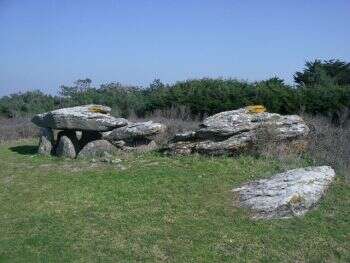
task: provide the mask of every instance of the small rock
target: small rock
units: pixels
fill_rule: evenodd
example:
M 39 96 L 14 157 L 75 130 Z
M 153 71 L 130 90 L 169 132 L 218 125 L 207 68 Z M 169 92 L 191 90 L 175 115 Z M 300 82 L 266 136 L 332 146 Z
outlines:
M 122 170 L 123 171 L 127 169 L 124 165 L 120 164 L 117 164 L 116 166 L 118 170 Z
M 110 162 L 114 164 L 120 163 L 122 160 L 120 159 L 112 159 Z
M 83 132 L 81 131 L 76 131 L 76 136 L 79 141 L 80 141 L 83 135 Z
M 264 179 L 256 181 L 250 182 L 238 188 L 232 190 L 238 196 L 236 205 L 250 209 L 253 213 L 253 218 L 288 218 L 294 216 L 301 216 L 314 207 L 323 195 L 335 177 L 335 172 L 330 166 L 321 166 L 319 167 L 310 167 L 291 170 L 276 175 L 269 179 Z
M 116 157 L 111 154 L 107 152 L 103 152 L 102 156 L 99 160 L 102 162 L 111 163 L 117 163 L 121 162 L 121 159 L 116 158 Z
M 124 145 L 125 147 L 126 143 L 126 142 L 122 140 L 117 140 L 119 141 L 111 141 L 112 144 L 118 148 L 123 148 Z

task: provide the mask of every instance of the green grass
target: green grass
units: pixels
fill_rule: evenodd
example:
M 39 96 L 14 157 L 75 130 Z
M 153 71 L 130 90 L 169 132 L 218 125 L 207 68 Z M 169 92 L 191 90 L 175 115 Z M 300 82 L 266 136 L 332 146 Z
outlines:
M 299 160 L 288 162 L 243 156 L 236 158 L 216 158 L 193 156 L 172 158 L 154 154 L 121 156 L 126 170 L 118 170 L 115 165 L 92 163 L 37 156 L 34 141 L 24 141 L 0 146 L 0 262 L 350 262 L 350 186 L 340 174 L 318 207 L 304 217 L 285 220 L 259 221 L 249 220 L 249 212 L 233 207 L 231 189 L 246 181 L 268 176 L 286 169 L 308 165 L 307 161 Z

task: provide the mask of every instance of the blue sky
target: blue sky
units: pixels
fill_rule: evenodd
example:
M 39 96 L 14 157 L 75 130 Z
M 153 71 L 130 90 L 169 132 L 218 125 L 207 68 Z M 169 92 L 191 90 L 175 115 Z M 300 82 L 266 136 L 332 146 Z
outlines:
M 350 61 L 350 0 L 293 0 L 288 1 L 250 0 L 197 0 L 178 1 L 162 0 L 122 1 L 102 0 L 0 0 L 0 96 L 20 91 L 38 89 L 55 94 L 60 84 L 70 85 L 75 79 L 89 77 L 97 85 L 104 82 L 118 81 L 124 84 L 147 85 L 155 78 L 171 83 L 178 80 L 206 77 L 229 77 L 254 81 L 268 78 L 276 75 L 291 83 L 293 72 L 302 69 L 305 60 L 337 58 Z

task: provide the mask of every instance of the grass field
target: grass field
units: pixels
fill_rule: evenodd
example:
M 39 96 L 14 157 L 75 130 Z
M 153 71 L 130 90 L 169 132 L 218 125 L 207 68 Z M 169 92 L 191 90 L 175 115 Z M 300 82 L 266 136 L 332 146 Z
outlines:
M 131 155 L 121 157 L 124 170 L 114 164 L 93 163 L 36 156 L 36 141 L 23 141 L 0 145 L 0 262 L 350 262 L 350 186 L 340 173 L 326 196 L 317 208 L 303 217 L 285 220 L 259 221 L 250 221 L 248 212 L 233 207 L 231 189 L 246 181 L 268 176 L 286 169 L 310 165 L 306 160 L 282 161 L 244 156 L 236 158 L 184 157 L 164 157 L 159 154 Z

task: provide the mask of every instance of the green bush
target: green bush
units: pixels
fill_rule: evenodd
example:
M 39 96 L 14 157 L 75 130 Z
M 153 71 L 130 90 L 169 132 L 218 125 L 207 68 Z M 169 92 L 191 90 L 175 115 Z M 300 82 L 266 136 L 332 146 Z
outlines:
M 29 116 L 38 113 L 51 110 L 59 106 L 60 104 L 60 98 L 51 96 L 45 94 L 40 91 L 29 91 L 29 92 L 13 94 L 9 96 L 5 96 L 0 99 L 0 114 L 6 117 L 10 117 Z
M 103 84 L 98 87 L 93 87 L 90 79 L 81 79 L 76 81 L 73 86 L 61 86 L 59 96 L 46 95 L 39 91 L 34 91 L 14 94 L 0 98 L 0 115 L 7 117 L 27 116 L 57 108 L 87 104 L 103 104 L 112 108 L 114 115 L 125 117 L 132 116 L 144 117 L 155 111 L 182 108 L 190 109 L 190 115 L 201 117 L 254 104 L 262 104 L 271 112 L 275 112 L 283 114 L 295 114 L 302 111 L 307 113 L 329 115 L 338 119 L 343 118 L 349 112 L 350 104 L 350 64 L 337 60 L 323 61 L 316 60 L 315 62 L 307 62 L 304 70 L 294 75 L 297 86 L 286 85 L 283 80 L 276 77 L 264 81 L 256 82 L 241 81 L 234 79 L 212 79 L 208 78 L 179 81 L 172 85 L 166 84 L 157 79 L 145 88 L 126 86 L 114 82 Z

